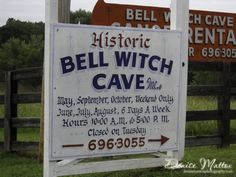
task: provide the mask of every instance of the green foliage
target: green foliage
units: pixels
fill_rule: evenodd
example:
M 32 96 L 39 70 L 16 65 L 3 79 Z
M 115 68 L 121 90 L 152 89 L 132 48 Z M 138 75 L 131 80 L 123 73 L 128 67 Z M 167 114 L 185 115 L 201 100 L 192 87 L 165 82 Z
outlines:
M 80 9 L 81 10 L 74 11 L 76 12 L 71 12 L 70 15 L 70 22 L 76 24 L 80 23 L 81 24 L 91 24 L 91 12 Z
M 42 66 L 43 61 L 44 49 L 44 23 L 42 22 L 37 23 L 29 22 L 24 22 L 10 18 L 9 18 L 5 26 L 0 27 L 0 71 L 4 71 L 13 70 L 21 68 L 34 67 Z M 79 9 L 79 10 L 71 13 L 71 23 L 90 24 L 91 20 L 91 12 Z
M 199 85 L 207 85 L 218 84 L 220 79 L 219 78 L 219 74 L 215 73 L 217 72 L 201 71 L 197 71 L 199 72 L 192 72 L 192 78 L 191 76 L 192 81 L 191 84 L 196 85 L 194 84 Z
M 4 71 L 13 70 L 21 68 L 31 67 L 42 66 L 43 61 L 44 49 L 44 22 L 35 23 L 29 22 L 24 22 L 10 18 L 4 26 L 0 27 L 0 71 Z
M 21 68 L 31 67 L 42 66 L 43 60 L 44 43 L 43 36 L 41 35 L 35 36 L 37 35 L 32 35 L 27 43 L 26 41 L 25 41 L 15 37 L 11 38 L 5 43 L 1 46 L 0 51 L 0 70 L 5 71 L 9 70 L 13 70 Z
M 44 36 L 44 23 L 42 22 L 35 23 L 29 22 L 23 22 L 19 20 L 16 20 L 12 18 L 9 18 L 5 26 L 0 27 L 0 45 L 1 45 L 6 42 L 11 38 L 17 38 L 26 42 L 30 40 L 32 35 L 36 35 L 37 36 L 39 35 Z

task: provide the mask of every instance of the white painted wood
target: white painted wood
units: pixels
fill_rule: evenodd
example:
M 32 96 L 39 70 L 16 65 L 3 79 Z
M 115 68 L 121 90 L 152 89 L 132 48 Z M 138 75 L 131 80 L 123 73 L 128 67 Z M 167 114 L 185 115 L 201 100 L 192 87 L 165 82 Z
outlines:
M 51 24 L 54 23 L 58 22 L 58 1 L 56 0 L 45 0 L 45 45 L 44 64 L 44 113 L 44 177 L 53 177 L 51 165 L 49 161 L 49 88 L 50 80 L 49 82 L 50 70 L 49 71 L 50 64 L 50 50 L 51 52 L 50 45 L 50 38 Z
M 178 159 L 179 153 L 179 151 L 167 151 L 167 157 L 170 157 Z M 179 131 L 179 133 L 180 133 L 180 132 Z
M 189 0 L 171 0 L 171 30 L 178 30 L 183 32 L 182 39 L 182 43 L 183 45 L 181 55 L 182 61 L 185 65 L 181 72 L 182 78 L 180 87 L 182 91 L 180 97 L 181 110 L 179 113 L 180 119 L 181 117 L 181 122 L 179 123 L 181 132 L 179 142 L 180 146 L 178 152 L 174 151 L 168 152 L 167 156 L 162 158 L 144 158 L 140 159 L 118 160 L 100 162 L 80 163 L 74 163 L 78 161 L 75 159 L 64 160 L 58 164 L 56 161 L 49 161 L 49 95 L 49 83 L 50 69 L 49 71 L 50 63 L 50 35 L 51 29 L 50 25 L 58 22 L 58 0 L 45 0 L 46 7 L 45 12 L 45 55 L 44 65 L 45 71 L 45 88 L 44 86 L 45 91 L 44 116 L 45 114 L 44 135 L 45 136 L 44 143 L 44 177 L 53 177 L 79 174 L 99 172 L 104 172 L 120 170 L 124 170 L 142 168 L 148 168 L 160 166 L 167 164 L 166 157 L 172 157 L 177 157 L 179 161 L 183 158 L 184 152 L 184 146 L 186 114 L 186 106 L 187 80 L 187 76 L 188 48 L 188 12 Z
M 150 168 L 159 166 L 163 166 L 167 164 L 167 160 L 164 158 L 141 158 L 143 159 L 138 159 L 120 160 L 116 160 L 101 162 L 92 162 L 88 163 L 70 164 L 68 166 L 58 167 L 60 166 L 55 166 L 55 171 L 54 175 L 59 176 L 69 175 L 82 174 L 100 172 L 106 172 L 122 170 L 137 169 L 146 168 Z
M 180 118 L 179 126 L 180 132 L 179 145 L 179 149 L 178 153 L 176 153 L 172 154 L 180 160 L 182 159 L 184 155 L 185 139 L 185 134 L 186 114 L 186 110 L 187 90 L 187 81 L 188 61 L 188 39 L 189 19 L 189 0 L 172 0 L 171 3 L 171 30 L 177 30 L 182 31 L 182 46 L 181 57 L 183 68 L 182 66 L 181 75 L 180 87 L 181 92 L 180 99 L 179 105 L 180 103 L 180 110 L 179 114 Z
M 83 160 L 81 160 L 76 158 L 73 158 L 69 159 L 65 159 L 57 163 L 59 167 L 60 166 L 64 166 L 67 165 L 71 163 L 77 162 L 77 163 L 81 161 Z

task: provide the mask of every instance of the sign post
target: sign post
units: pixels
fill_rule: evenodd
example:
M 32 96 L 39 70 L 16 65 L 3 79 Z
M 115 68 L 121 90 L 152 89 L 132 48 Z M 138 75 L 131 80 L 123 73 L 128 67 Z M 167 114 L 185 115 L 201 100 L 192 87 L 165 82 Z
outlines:
M 58 23 L 58 0 L 46 0 L 45 53 L 45 140 L 44 153 L 44 177 L 52 177 L 87 173 L 112 171 L 163 166 L 167 164 L 166 158 L 174 158 L 179 160 L 183 159 L 184 149 L 187 76 L 188 24 L 188 0 L 173 1 L 171 6 L 173 7 L 171 30 L 167 31 L 148 29 L 142 29 L 92 26 L 82 25 L 62 24 Z M 155 158 L 116 160 L 97 162 L 82 162 L 87 158 L 151 153 L 155 154 L 158 152 L 167 152 L 166 156 Z
M 44 177 L 55 177 L 57 176 L 53 174 L 53 170 L 55 162 L 50 161 L 49 158 L 49 131 L 50 111 L 49 106 L 50 108 L 49 101 L 48 97 L 49 98 L 50 78 L 50 55 L 51 51 L 50 44 L 50 38 L 51 24 L 58 23 L 58 0 L 45 0 L 45 36 L 44 65 L 44 155 L 43 166 L 44 170 L 43 171 Z
M 175 154 L 179 160 L 183 158 L 184 154 L 185 140 L 185 131 L 186 117 L 187 89 L 187 84 L 188 64 L 188 42 L 189 16 L 189 1 L 187 0 L 175 1 L 177 0 L 172 0 L 171 3 L 171 30 L 178 30 L 182 31 L 182 36 L 181 41 L 182 45 L 181 54 L 181 59 L 182 67 L 180 71 L 181 73 L 181 84 L 180 103 L 179 101 L 180 106 L 180 110 L 179 114 L 180 118 L 179 126 L 182 131 L 179 133 L 181 133 L 180 137 L 179 146 L 180 147 L 178 153 Z

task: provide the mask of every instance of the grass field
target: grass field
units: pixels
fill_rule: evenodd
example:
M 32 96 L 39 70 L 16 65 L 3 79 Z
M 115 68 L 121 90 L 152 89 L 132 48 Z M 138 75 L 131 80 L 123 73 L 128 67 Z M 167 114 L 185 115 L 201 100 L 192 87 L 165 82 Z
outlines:
M 183 164 L 192 163 L 196 164 L 198 166 L 197 170 L 200 170 L 201 166 L 199 162 L 201 158 L 209 159 L 211 161 L 216 158 L 216 164 L 225 163 L 232 166 L 233 168 L 227 169 L 227 173 L 220 174 L 206 173 L 208 174 L 202 173 L 185 173 L 184 169 L 176 170 L 169 170 L 162 168 L 144 169 L 115 172 L 101 173 L 81 175 L 76 175 L 76 177 L 236 177 L 236 146 L 234 145 L 229 148 L 225 149 L 218 149 L 215 147 L 188 148 L 185 151 L 185 156 Z M 35 158 L 31 157 L 27 157 L 15 154 L 7 154 L 0 151 L 0 177 L 42 177 L 42 165 L 38 164 Z M 208 168 L 204 168 L 204 170 L 208 170 Z M 216 169 L 212 170 L 215 171 Z

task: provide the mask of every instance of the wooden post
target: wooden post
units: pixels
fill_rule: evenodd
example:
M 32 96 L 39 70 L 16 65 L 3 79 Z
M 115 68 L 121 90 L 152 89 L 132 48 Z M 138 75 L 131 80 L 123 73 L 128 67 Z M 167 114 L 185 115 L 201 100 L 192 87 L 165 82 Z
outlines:
M 44 98 L 48 98 L 49 96 L 48 92 L 44 90 L 50 89 L 49 82 L 50 70 L 49 66 L 50 60 L 50 38 L 51 24 L 60 22 L 63 23 L 69 22 L 70 18 L 70 0 L 45 0 L 45 38 L 44 69 L 43 73 L 44 75 L 44 85 L 43 90 L 44 94 Z M 49 122 L 49 103 L 48 99 L 44 99 L 43 105 L 44 109 L 43 119 L 44 129 L 43 140 L 46 140 L 43 142 L 44 152 L 44 177 L 49 177 L 53 176 L 53 172 L 49 169 L 52 169 L 53 164 L 50 164 L 49 159 L 49 152 L 47 152 L 49 145 L 49 126 L 48 128 Z M 58 8 L 61 7 L 60 9 Z
M 41 113 L 40 122 L 40 137 L 39 146 L 38 159 L 39 163 L 42 163 L 43 161 L 43 156 L 44 138 L 44 70 L 43 73 L 42 80 L 41 103 L 42 109 Z M 58 0 L 58 22 L 63 23 L 70 23 L 70 6 L 71 0 Z
M 41 98 L 41 107 L 40 122 L 40 133 L 39 146 L 38 150 L 39 148 L 38 155 L 38 162 L 41 163 L 43 162 L 43 155 L 44 149 L 43 151 L 44 143 L 44 72 L 42 72 L 42 83 Z
M 17 93 L 18 87 L 17 81 L 13 81 L 12 78 L 12 72 L 7 72 L 5 76 L 5 84 L 6 82 L 5 89 L 5 111 L 4 130 L 4 150 L 8 152 L 12 151 L 12 143 L 13 141 L 17 141 L 17 128 L 12 128 L 12 119 L 13 117 L 17 117 L 17 104 L 13 104 L 13 102 L 12 98 L 14 93 Z
M 70 23 L 70 8 L 71 0 L 58 0 L 58 22 L 61 23 Z
M 180 93 L 180 99 L 179 103 L 180 105 L 179 118 L 180 122 L 178 123 L 180 127 L 179 129 L 182 130 L 179 134 L 180 139 L 179 140 L 179 151 L 173 154 L 178 160 L 182 160 L 184 156 L 185 142 L 185 134 L 186 114 L 187 90 L 187 85 L 188 65 L 188 40 L 189 20 L 189 0 L 171 0 L 171 30 L 178 30 L 182 32 L 182 37 L 181 41 L 182 45 L 181 50 L 181 61 L 182 67 L 180 73 L 181 73 L 180 88 L 181 92 Z
M 231 64 L 229 63 L 223 63 L 223 69 L 221 77 L 223 88 L 222 94 L 223 95 L 219 96 L 218 103 L 218 110 L 222 111 L 221 112 L 221 120 L 218 121 L 218 129 L 222 139 L 220 147 L 229 147 L 230 143 L 230 99 L 231 81 L 230 72 Z
M 49 94 L 47 90 L 50 88 L 49 82 L 50 70 L 49 66 L 50 64 L 50 50 L 51 52 L 50 45 L 50 40 L 51 24 L 59 22 L 58 21 L 58 0 L 45 0 L 45 35 L 44 56 L 44 72 L 43 70 L 44 78 L 44 98 L 48 98 Z M 43 167 L 43 176 L 46 177 L 52 177 L 53 175 L 51 170 L 51 165 L 49 159 L 49 151 L 48 153 L 49 145 L 49 111 L 49 99 L 44 99 L 43 105 L 44 109 L 43 119 L 44 125 L 44 135 L 43 133 L 44 139 L 43 138 L 44 142 L 43 141 L 44 146 L 44 150 L 43 155 L 44 153 L 43 162 L 44 160 Z

